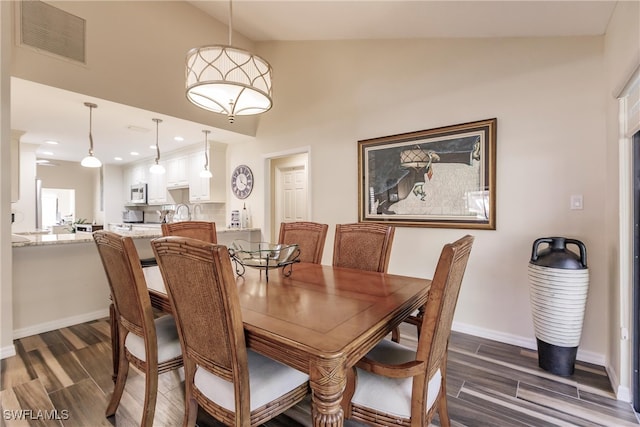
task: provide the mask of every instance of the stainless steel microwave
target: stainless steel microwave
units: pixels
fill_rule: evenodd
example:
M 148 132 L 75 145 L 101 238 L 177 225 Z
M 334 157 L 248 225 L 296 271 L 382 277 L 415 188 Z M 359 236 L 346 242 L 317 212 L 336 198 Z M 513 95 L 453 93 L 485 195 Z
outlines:
M 137 204 L 147 204 L 147 184 L 136 184 L 131 186 L 130 195 L 130 203 Z

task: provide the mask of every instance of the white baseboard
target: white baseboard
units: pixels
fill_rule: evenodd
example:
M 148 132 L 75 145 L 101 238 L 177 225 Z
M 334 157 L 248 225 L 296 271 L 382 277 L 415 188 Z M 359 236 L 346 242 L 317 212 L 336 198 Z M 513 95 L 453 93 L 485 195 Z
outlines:
M 537 350 L 537 343 L 535 338 L 525 337 L 519 336 L 482 328 L 472 325 L 454 322 L 452 326 L 453 331 L 464 333 L 500 342 L 534 350 Z M 578 348 L 576 359 L 585 362 L 607 367 L 605 354 L 603 354 L 582 350 Z
M 13 345 L 9 345 L 11 346 L 7 346 L 0 349 L 0 359 L 3 359 L 14 356 L 16 355 L 15 346 Z
M 614 389 L 617 390 L 616 395 L 617 400 L 618 400 L 631 403 L 632 401 L 632 397 L 631 390 L 627 387 L 618 386 Z
M 621 401 L 628 402 L 632 402 L 633 399 L 631 391 L 629 387 L 621 386 L 618 378 L 616 372 L 608 367 L 606 367 L 606 370 L 612 385 L 612 389 L 614 390 L 616 395 L 616 399 Z
M 54 321 L 42 323 L 19 329 L 13 331 L 13 338 L 17 339 L 42 333 L 86 322 L 110 316 L 108 308 L 96 311 L 92 312 L 56 320 Z

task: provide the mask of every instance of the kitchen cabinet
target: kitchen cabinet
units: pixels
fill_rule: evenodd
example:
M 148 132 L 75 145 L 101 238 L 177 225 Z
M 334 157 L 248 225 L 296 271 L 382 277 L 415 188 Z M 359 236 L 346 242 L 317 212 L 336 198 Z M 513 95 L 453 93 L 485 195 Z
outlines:
M 149 177 L 147 189 L 147 202 L 149 205 L 156 204 L 163 204 L 167 202 L 167 173 L 159 174 L 149 173 Z M 167 171 L 167 162 L 160 161 L 159 164 L 165 167 L 165 171 Z M 147 165 L 150 167 L 153 163 Z
M 177 188 L 184 188 L 189 186 L 188 161 L 188 155 L 180 155 L 167 160 L 166 167 L 167 172 L 166 185 L 168 189 Z
M 130 184 L 134 184 L 147 183 L 147 172 L 149 165 L 145 164 L 140 164 L 132 167 L 130 174 L 131 179 Z
M 129 202 L 130 192 L 132 186 L 138 184 L 143 183 L 147 183 L 147 171 L 150 165 L 148 164 L 134 164 L 123 170 L 124 193 L 126 196 L 126 201 Z
M 189 201 L 193 203 L 203 202 L 224 203 L 226 200 L 226 145 L 223 149 L 209 150 L 209 169 L 214 177 L 210 178 L 201 178 L 199 173 L 203 170 L 205 162 L 205 156 L 204 151 L 200 151 L 194 152 L 189 155 Z

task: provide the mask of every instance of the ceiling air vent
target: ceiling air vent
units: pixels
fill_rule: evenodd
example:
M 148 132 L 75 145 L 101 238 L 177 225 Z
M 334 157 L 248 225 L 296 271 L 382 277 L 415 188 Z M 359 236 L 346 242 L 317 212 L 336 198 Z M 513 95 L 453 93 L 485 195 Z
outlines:
M 43 51 L 81 63 L 85 64 L 85 35 L 86 21 L 80 18 L 41 1 L 30 1 L 21 1 L 20 32 L 21 43 Z

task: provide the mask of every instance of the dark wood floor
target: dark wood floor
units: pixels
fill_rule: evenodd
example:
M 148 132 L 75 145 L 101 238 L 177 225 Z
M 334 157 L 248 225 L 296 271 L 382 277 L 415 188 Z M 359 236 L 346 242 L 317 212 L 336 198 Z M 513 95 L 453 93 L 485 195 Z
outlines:
M 630 404 L 615 400 L 606 372 L 602 367 L 577 362 L 575 375 L 568 378 L 554 376 L 538 368 L 536 352 L 463 334 L 454 333 L 450 347 L 448 368 L 448 402 L 453 426 L 622 426 L 639 425 Z M 21 339 L 15 342 L 18 355 L 1 361 L 1 409 L 0 426 L 136 426 L 140 417 L 145 379 L 133 367 L 115 419 L 105 419 L 104 412 L 108 398 L 113 388 L 111 377 L 111 359 L 108 319 L 103 319 Z M 161 375 L 155 421 L 156 426 L 180 426 L 182 421 L 183 407 L 182 370 Z M 310 425 L 309 402 L 305 401 L 266 425 L 272 427 Z M 219 425 L 202 413 L 197 423 L 201 427 Z M 356 426 L 360 424 L 347 421 L 345 425 Z M 433 424 L 439 425 L 437 416 Z

